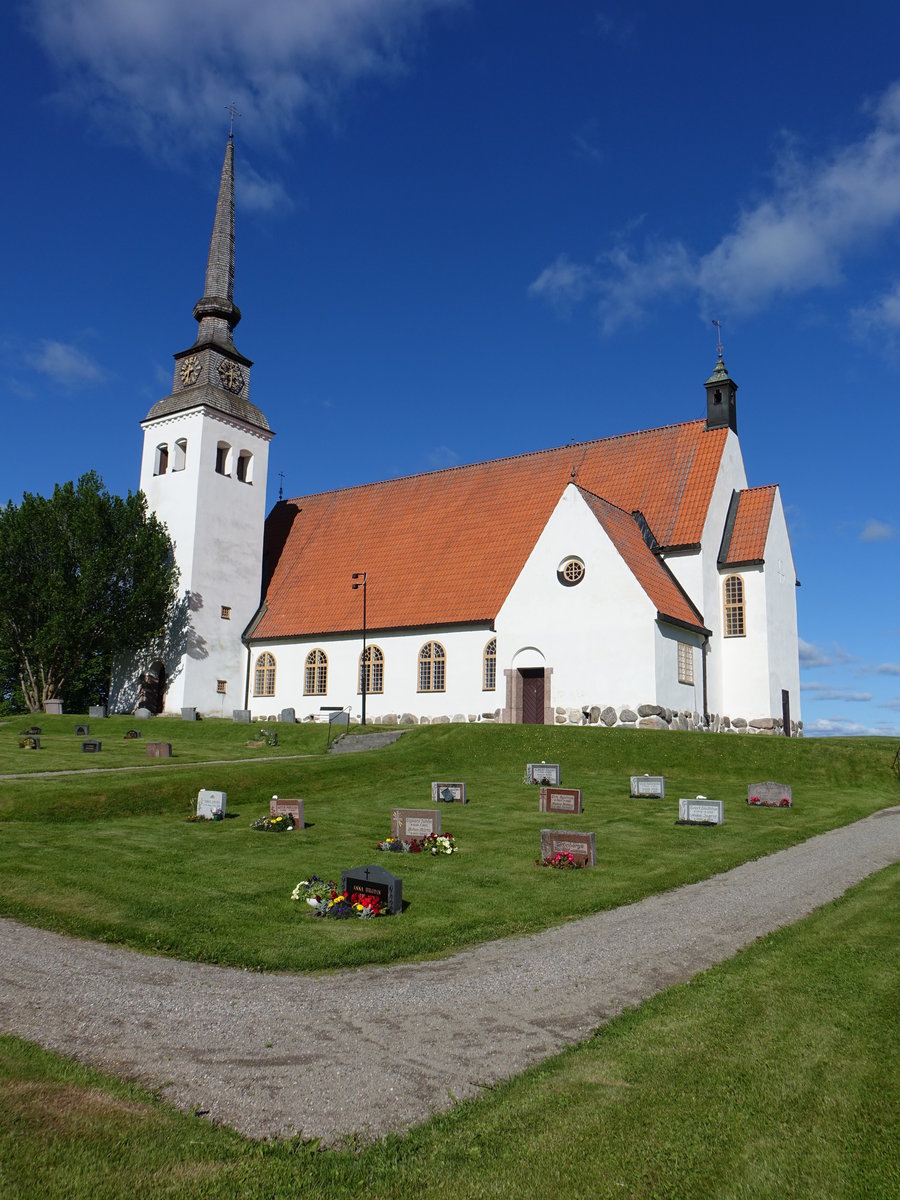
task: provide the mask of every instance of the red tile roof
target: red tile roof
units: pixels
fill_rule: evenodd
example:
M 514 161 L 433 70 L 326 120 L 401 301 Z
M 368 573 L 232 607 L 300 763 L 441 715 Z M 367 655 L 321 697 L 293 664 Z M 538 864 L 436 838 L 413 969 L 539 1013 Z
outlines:
M 634 517 L 601 498 L 589 494 L 579 488 L 584 499 L 595 515 L 626 564 L 656 608 L 659 615 L 704 630 L 702 616 L 685 594 L 665 564 L 648 546 Z
M 661 547 L 698 545 L 728 429 L 706 430 L 703 419 L 621 436 L 284 501 L 275 506 L 266 523 L 265 609 L 253 631 L 253 639 L 297 637 L 360 630 L 362 623 L 362 593 L 351 590 L 351 573 L 368 572 L 367 623 L 370 630 L 493 621 L 567 484 L 573 482 L 628 513 L 640 509 Z
M 744 489 L 738 495 L 738 504 L 729 546 L 721 565 L 732 565 L 763 561 L 765 548 L 776 488 L 774 484 L 750 489 Z

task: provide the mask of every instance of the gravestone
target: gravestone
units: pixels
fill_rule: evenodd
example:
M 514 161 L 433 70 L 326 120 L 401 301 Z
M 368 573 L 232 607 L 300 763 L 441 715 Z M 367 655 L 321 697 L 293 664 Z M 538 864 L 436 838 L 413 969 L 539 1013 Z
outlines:
M 719 825 L 724 823 L 724 805 L 722 801 L 711 801 L 702 796 L 695 799 L 679 799 L 679 821 L 691 823 L 713 823 Z
M 353 892 L 368 896 L 378 897 L 382 912 L 394 915 L 402 911 L 402 879 L 375 865 L 370 865 L 342 871 L 341 880 L 341 888 L 343 892 Z
M 171 758 L 172 754 L 172 746 L 170 743 L 158 742 L 148 742 L 146 746 L 146 754 L 148 758 Z
M 123 736 L 125 740 L 129 740 L 138 739 L 142 737 L 141 731 L 130 729 Z
M 441 810 L 407 809 L 399 808 L 392 810 L 391 818 L 391 836 L 399 838 L 403 841 L 409 841 L 413 839 L 420 839 L 433 835 L 439 835 L 441 831 Z
M 38 736 L 29 734 L 25 734 L 19 738 L 19 747 L 28 750 L 36 750 L 40 748 L 40 740 Z
M 571 853 L 576 860 L 590 867 L 596 866 L 596 849 L 594 832 L 583 832 L 544 829 L 540 830 L 542 859 L 550 858 L 559 853 Z
M 45 700 L 43 706 L 44 712 L 49 715 L 62 715 L 63 711 L 62 700 Z
M 540 791 L 539 812 L 566 812 L 578 814 L 582 812 L 582 789 L 541 787 Z
M 279 718 L 280 722 L 293 724 L 296 720 L 295 709 L 291 707 L 280 710 L 281 712 Z
M 149 709 L 145 707 L 140 707 L 135 710 L 133 716 L 137 719 L 148 719 L 153 715 Z
M 102 705 L 89 707 L 89 717 L 92 719 L 99 718 L 104 720 L 107 716 L 107 707 Z
M 304 829 L 304 803 L 302 799 L 281 799 L 274 795 L 270 801 L 269 816 L 290 815 L 294 818 L 294 826 L 298 829 Z
M 226 810 L 227 793 L 222 791 L 201 789 L 198 794 L 196 816 L 213 820 L 216 810 L 220 810 L 223 818 Z
M 748 804 L 752 806 L 771 807 L 792 807 L 792 790 L 790 786 L 772 781 L 766 781 L 748 785 Z
M 663 776 L 652 776 L 648 774 L 630 777 L 630 797 L 665 797 L 665 784 Z
M 102 743 L 97 740 L 84 740 L 81 745 L 82 752 L 89 753 L 96 753 L 101 751 L 102 747 Z
M 194 721 L 197 719 L 196 708 L 194 707 L 181 707 L 181 719 L 184 721 Z
M 559 786 L 561 782 L 560 764 L 542 763 L 535 764 L 529 763 L 526 768 L 526 781 L 531 784 Z
M 90 725 L 77 725 L 74 730 L 75 736 L 86 737 L 90 735 Z
M 466 789 L 466 783 L 459 783 L 431 782 L 431 797 L 433 803 L 441 802 L 446 803 L 457 802 L 467 804 Z
M 234 709 L 232 715 L 232 719 L 234 723 L 250 724 L 251 719 L 251 711 L 244 709 Z
M 23 736 L 39 736 L 42 731 L 41 727 L 34 726 L 30 726 L 23 731 Z

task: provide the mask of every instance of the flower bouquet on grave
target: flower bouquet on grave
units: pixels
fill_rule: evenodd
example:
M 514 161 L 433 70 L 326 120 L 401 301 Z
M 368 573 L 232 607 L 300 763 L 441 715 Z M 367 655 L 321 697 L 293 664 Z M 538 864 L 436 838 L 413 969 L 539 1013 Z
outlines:
M 250 829 L 276 833 L 293 831 L 295 827 L 294 815 L 289 814 L 266 815 L 250 823 Z
M 454 854 L 458 849 L 451 833 L 444 834 L 432 834 L 420 839 L 411 839 L 405 840 L 395 837 L 389 837 L 377 843 L 376 848 L 381 851 L 412 854 L 427 853 L 433 856 Z
M 358 893 L 339 890 L 333 881 L 326 881 L 313 874 L 308 880 L 304 880 L 297 884 L 291 895 L 291 899 L 295 901 L 303 900 L 314 909 L 316 916 L 339 919 L 356 918 L 366 919 L 382 915 L 379 898 Z
M 576 859 L 572 853 L 568 851 L 560 851 L 555 854 L 539 859 L 535 859 L 535 865 L 564 870 L 574 870 L 586 868 L 586 861 Z
M 376 849 L 383 852 L 402 853 L 421 853 L 422 849 L 420 841 L 416 839 L 404 840 L 398 837 L 391 836 L 384 839 L 376 844 Z
M 199 814 L 193 811 L 186 818 L 187 822 L 194 823 L 200 823 L 212 821 L 224 821 L 224 813 L 221 808 L 217 808 L 208 814 Z

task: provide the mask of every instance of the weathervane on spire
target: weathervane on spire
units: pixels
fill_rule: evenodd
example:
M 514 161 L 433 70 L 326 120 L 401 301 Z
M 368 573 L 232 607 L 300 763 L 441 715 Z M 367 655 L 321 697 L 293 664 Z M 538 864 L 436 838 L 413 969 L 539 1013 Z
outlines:
M 723 346 L 721 336 L 722 323 L 717 319 L 712 319 L 712 324 L 717 328 L 717 356 L 720 361 L 723 357 Z
M 233 101 L 225 108 L 230 114 L 230 124 L 229 139 L 233 140 L 234 123 L 235 117 L 240 117 L 242 114 L 237 110 L 235 102 Z

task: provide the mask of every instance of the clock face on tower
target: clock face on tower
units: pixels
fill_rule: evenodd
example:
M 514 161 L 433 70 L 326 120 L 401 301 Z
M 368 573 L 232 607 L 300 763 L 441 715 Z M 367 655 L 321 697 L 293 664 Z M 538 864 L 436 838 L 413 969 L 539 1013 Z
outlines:
M 219 365 L 218 369 L 218 373 L 222 383 L 225 388 L 234 394 L 238 394 L 242 391 L 244 384 L 244 376 L 239 365 L 224 359 Z
M 201 371 L 201 364 L 198 355 L 190 355 L 182 360 L 180 366 L 180 375 L 183 386 L 190 386 L 197 382 Z

